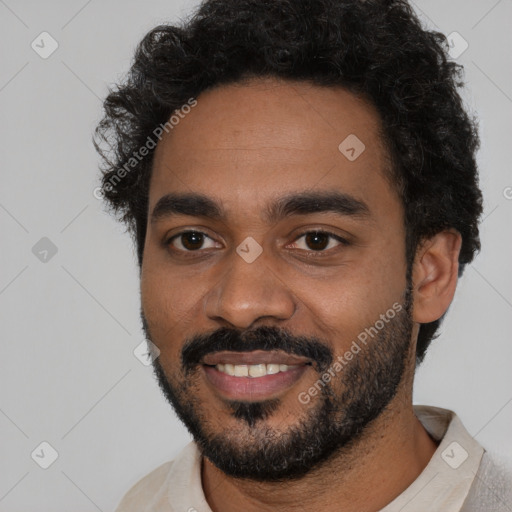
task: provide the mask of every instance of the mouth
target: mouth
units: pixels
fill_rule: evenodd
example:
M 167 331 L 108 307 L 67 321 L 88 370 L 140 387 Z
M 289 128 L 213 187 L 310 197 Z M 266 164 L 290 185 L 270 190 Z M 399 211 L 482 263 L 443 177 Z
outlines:
M 226 351 L 208 355 L 203 359 L 202 366 L 207 382 L 214 392 L 223 398 L 231 400 L 258 401 L 272 399 L 284 394 L 297 383 L 313 364 L 308 359 L 278 351 L 230 352 Z

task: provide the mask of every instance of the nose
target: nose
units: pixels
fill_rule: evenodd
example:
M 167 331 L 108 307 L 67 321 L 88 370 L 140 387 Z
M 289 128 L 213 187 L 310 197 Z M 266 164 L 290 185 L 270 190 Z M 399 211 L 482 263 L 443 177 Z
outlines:
M 246 330 L 262 319 L 271 319 L 280 323 L 292 317 L 297 307 L 291 290 L 278 274 L 278 270 L 272 268 L 270 258 L 266 258 L 265 251 L 254 261 L 248 264 L 237 252 L 233 251 L 222 264 L 222 277 L 205 297 L 205 314 L 212 320 L 225 326 Z

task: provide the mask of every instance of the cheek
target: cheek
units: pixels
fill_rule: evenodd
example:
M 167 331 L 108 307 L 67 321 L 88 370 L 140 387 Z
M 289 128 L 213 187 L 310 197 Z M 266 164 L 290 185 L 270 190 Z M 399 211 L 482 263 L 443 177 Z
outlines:
M 157 345 L 161 352 L 161 355 L 168 354 L 176 344 L 172 341 L 176 339 L 176 330 L 179 326 L 178 318 L 182 312 L 176 310 L 176 305 L 175 288 L 172 287 L 169 277 L 160 271 L 151 266 L 150 257 L 144 262 L 141 276 L 140 287 L 142 308 L 147 322 L 152 341 Z
M 343 345 L 348 344 L 365 328 L 371 326 L 396 303 L 401 304 L 406 286 L 405 261 L 395 257 L 382 256 L 378 257 L 374 254 L 368 254 L 341 267 L 327 279 L 306 279 L 302 277 L 294 289 L 299 301 L 303 304 L 305 312 L 313 321 L 317 331 Z
M 183 272 L 179 272 L 170 269 L 161 264 L 153 264 L 149 257 L 144 264 L 142 269 L 140 285 L 142 307 L 147 321 L 153 342 L 158 346 L 164 359 L 168 360 L 177 357 L 182 343 L 188 335 L 197 334 L 202 307 L 202 298 L 206 291 L 200 277 L 193 279 L 189 276 L 184 276 Z

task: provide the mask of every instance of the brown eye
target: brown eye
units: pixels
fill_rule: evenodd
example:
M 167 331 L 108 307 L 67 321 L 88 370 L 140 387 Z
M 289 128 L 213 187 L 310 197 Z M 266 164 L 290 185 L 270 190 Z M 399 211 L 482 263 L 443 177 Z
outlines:
M 187 250 L 191 250 L 200 249 L 204 242 L 204 238 L 202 234 L 197 232 L 188 232 L 181 235 L 181 240 L 183 245 Z
M 325 249 L 328 245 L 330 236 L 324 233 L 318 232 L 312 232 L 305 235 L 305 241 L 307 246 L 311 249 L 316 251 Z
M 167 244 L 172 246 L 175 249 L 186 252 L 192 252 L 204 248 L 205 242 L 209 239 L 212 243 L 214 242 L 209 236 L 204 233 L 197 231 L 185 231 L 175 235 L 168 240 Z M 207 249 L 213 246 L 211 244 Z
M 294 244 L 297 248 L 312 252 L 317 252 L 319 253 L 326 252 L 330 249 L 335 248 L 340 245 L 345 246 L 350 245 L 347 241 L 341 237 L 333 233 L 325 231 L 308 231 L 303 233 L 295 240 Z

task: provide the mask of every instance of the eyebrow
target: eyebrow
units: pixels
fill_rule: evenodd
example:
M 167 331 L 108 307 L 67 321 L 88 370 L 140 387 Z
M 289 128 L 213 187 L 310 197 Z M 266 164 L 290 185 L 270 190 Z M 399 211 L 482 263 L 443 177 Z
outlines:
M 293 193 L 279 198 L 267 206 L 263 215 L 265 221 L 269 224 L 275 223 L 285 218 L 295 215 L 304 215 L 316 213 L 332 212 L 345 217 L 354 217 L 364 220 L 370 217 L 370 211 L 366 203 L 347 194 L 333 191 L 320 191 L 316 192 L 307 192 Z M 227 221 L 227 216 L 221 205 L 211 198 L 205 195 L 196 193 L 170 193 L 160 198 L 151 213 L 150 222 L 155 223 L 165 218 L 181 215 L 206 218 L 214 220 Z

